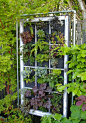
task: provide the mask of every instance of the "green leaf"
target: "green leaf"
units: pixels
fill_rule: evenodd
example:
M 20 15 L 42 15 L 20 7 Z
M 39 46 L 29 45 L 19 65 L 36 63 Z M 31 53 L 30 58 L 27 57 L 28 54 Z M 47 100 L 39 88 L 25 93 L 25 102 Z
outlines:
M 70 109 L 72 113 L 74 110 L 78 110 L 79 112 L 79 107 L 75 105 L 72 105 Z
M 77 96 L 83 95 L 82 94 L 82 93 L 79 89 L 77 92 Z
M 57 120 L 61 120 L 62 115 L 57 113 L 54 115 L 54 118 Z
M 74 90 L 73 91 L 73 96 L 77 95 L 77 91 L 79 90 L 76 89 Z
M 74 87 L 70 87 L 67 89 L 68 95 L 69 93 L 74 91 Z
M 83 54 L 81 54 L 82 57 L 86 57 L 85 56 L 84 52 Z
M 80 111 L 78 110 L 73 110 L 73 112 L 71 114 L 71 118 L 76 118 L 80 119 Z
M 65 117 L 63 118 L 62 118 L 61 122 L 64 123 L 72 123 L 70 120 Z
M 80 121 L 80 123 L 86 123 L 86 121 Z
M 86 72 L 81 72 L 83 73 L 79 74 L 78 75 L 79 78 L 80 76 L 82 81 L 86 80 Z
M 59 86 L 61 87 L 57 87 L 57 89 L 60 93 L 61 92 L 65 89 L 65 86 Z
M 68 74 L 74 71 L 75 70 L 70 70 L 66 73 Z
M 85 119 L 86 121 L 86 111 L 83 112 L 82 110 L 81 115 L 81 119 Z
M 75 64 L 75 62 L 71 62 L 69 65 L 69 68 L 73 67 Z
M 73 118 L 72 123 L 80 123 L 80 119 L 76 119 L 78 118 L 74 119 Z

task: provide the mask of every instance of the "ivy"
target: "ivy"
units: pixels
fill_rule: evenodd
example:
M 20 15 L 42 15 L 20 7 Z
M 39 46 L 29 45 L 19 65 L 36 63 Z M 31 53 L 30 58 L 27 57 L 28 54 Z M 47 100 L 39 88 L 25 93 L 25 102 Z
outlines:
M 8 94 L 5 98 L 0 100 L 0 112 L 5 110 L 6 107 L 9 107 L 10 101 L 12 104 L 12 101 L 16 99 L 15 93 L 17 85 L 16 74 L 17 74 L 16 69 L 16 21 L 17 19 L 19 23 L 20 21 L 21 15 L 26 13 L 28 14 L 39 13 L 43 12 L 46 13 L 52 10 L 53 7 L 53 11 L 57 9 L 54 8 L 58 8 L 55 6 L 58 4 L 58 0 L 51 1 L 51 2 L 43 0 L 31 1 L 27 1 L 21 0 L 21 2 L 18 0 L 17 1 L 13 0 L 9 0 L 5 1 L 6 0 L 0 0 L 1 5 L 0 10 L 0 91 L 5 90 L 6 88 L 6 93 Z M 33 61 L 33 59 L 34 58 L 30 57 L 31 60 Z M 10 95 L 10 97 L 8 101 L 8 95 Z M 27 51 L 24 51 L 24 53 L 26 52 L 27 54 Z M 29 18 L 33 18 L 35 17 L 31 17 Z M 32 35 L 32 32 L 31 33 Z M 26 59 L 25 60 L 26 62 Z M 14 94 L 12 95 L 11 94 Z

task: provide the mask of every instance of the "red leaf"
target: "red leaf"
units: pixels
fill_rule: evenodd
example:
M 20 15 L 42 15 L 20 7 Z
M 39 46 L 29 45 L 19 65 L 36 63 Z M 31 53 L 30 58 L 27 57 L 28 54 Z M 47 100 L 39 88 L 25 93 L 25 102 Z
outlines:
M 86 109 L 86 104 L 83 104 L 82 109 L 82 111 L 85 111 Z
M 30 102 L 31 102 L 31 106 L 33 106 L 35 102 L 35 99 L 33 97 Z
M 43 90 L 39 90 L 38 95 L 42 97 L 45 96 L 45 92 L 44 94 Z
M 82 96 L 78 97 L 80 100 L 85 101 L 86 99 L 86 97 L 84 95 L 80 95 Z
M 39 89 L 46 89 L 46 83 L 43 83 L 41 84 Z
M 39 96 L 36 97 L 38 103 L 39 102 L 41 101 L 41 97 Z
M 38 90 L 38 89 L 35 85 L 32 90 L 33 90 L 34 95 L 36 95 Z
M 83 101 L 77 101 L 76 104 L 78 106 L 82 105 L 83 103 Z
M 25 95 L 25 97 L 27 97 L 31 96 L 31 90 L 26 90 Z
M 38 105 L 38 106 L 42 106 L 43 104 L 43 102 L 39 102 Z
M 51 101 L 48 101 L 44 103 L 43 107 L 50 109 L 51 105 L 52 107 Z

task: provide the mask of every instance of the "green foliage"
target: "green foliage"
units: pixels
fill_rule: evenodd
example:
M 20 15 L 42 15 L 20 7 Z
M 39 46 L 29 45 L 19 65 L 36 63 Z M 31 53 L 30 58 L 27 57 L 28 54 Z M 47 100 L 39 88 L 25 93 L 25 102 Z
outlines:
M 85 67 L 86 61 L 85 62 L 86 50 L 86 45 L 84 44 L 80 45 L 77 45 L 73 46 L 66 48 L 68 47 L 64 47 L 60 48 L 62 49 L 62 54 L 64 54 L 71 55 L 71 59 L 66 63 L 69 64 L 70 71 L 69 69 L 68 74 L 72 72 L 74 72 L 73 77 L 71 78 L 75 79 L 77 77 L 81 78 L 82 81 L 86 80 L 85 73 L 86 75 L 85 71 L 86 67 L 85 69 L 86 65 Z
M 25 66 L 25 70 L 24 70 L 20 73 L 22 74 L 24 79 L 26 82 L 26 83 L 31 82 L 33 82 L 35 79 L 33 75 L 31 78 L 31 74 L 33 70 L 26 67 Z
M 86 90 L 84 85 L 83 84 L 83 83 L 78 84 L 74 82 L 75 83 L 69 83 L 64 85 L 60 84 L 56 84 L 58 92 L 59 91 L 60 92 L 64 91 L 65 88 L 68 87 L 67 90 L 68 94 L 71 92 L 73 92 L 73 96 L 77 95 L 78 96 L 82 95 L 86 95 Z
M 39 110 L 44 111 L 42 112 L 47 112 L 47 109 L 45 107 L 39 106 Z
M 46 116 L 41 118 L 41 123 L 51 123 L 50 121 L 52 120 L 52 123 L 84 123 L 86 122 L 86 111 L 83 112 L 81 109 L 82 108 L 75 105 L 72 105 L 70 109 L 72 113 L 71 114 L 71 118 L 70 116 L 68 120 L 66 117 L 62 117 L 62 115 L 57 113 L 54 115 Z
M 77 13 L 80 19 L 82 20 L 83 19 L 82 15 L 83 17 L 81 10 L 81 8 L 79 4 L 78 0 L 72 0 L 72 6 L 71 7 L 75 10 L 76 10 Z
M 58 58 L 52 58 L 51 61 L 51 65 L 55 68 L 58 63 Z
M 62 47 L 60 50 L 61 54 L 64 55 L 69 55 L 71 56 L 68 62 L 66 63 L 69 64 L 69 71 L 67 72 L 68 76 L 70 73 L 70 76 L 73 72 L 73 76 L 71 76 L 71 82 L 73 78 L 74 80 L 75 78 L 75 82 L 73 83 L 69 83 L 63 86 L 62 84 L 62 86 L 59 84 L 57 84 L 57 89 L 61 92 L 66 88 L 64 87 L 68 87 L 67 91 L 68 93 L 73 92 L 73 96 L 76 95 L 80 96 L 81 95 L 86 95 L 86 88 L 85 90 L 86 86 L 85 82 L 86 78 L 86 71 L 85 73 L 86 69 L 86 64 L 85 66 L 86 62 L 86 59 L 85 61 L 86 57 L 86 45 L 84 44 L 80 45 L 77 45 L 69 47 L 68 48 L 65 44 L 64 46 L 66 47 Z
M 58 83 L 63 83 L 63 77 L 59 74 L 61 74 L 61 70 L 55 69 L 51 70 L 51 71 L 48 75 L 47 71 L 48 72 L 47 68 L 43 69 L 42 68 L 38 68 L 34 71 L 36 71 L 36 76 L 41 77 L 37 79 L 37 82 L 40 83 L 48 83 L 49 81 L 49 85 L 51 88 L 55 88 L 55 85 Z
M 11 102 L 17 98 L 17 93 L 15 93 L 17 85 L 16 76 L 16 40 L 16 20 L 18 20 L 18 23 L 21 17 L 22 19 L 21 15 L 24 14 L 42 13 L 46 13 L 50 11 L 54 11 L 58 10 L 58 6 L 60 1 L 58 0 L 52 0 L 54 1 L 46 0 L 25 0 L 16 0 L 0 0 L 1 5 L 0 6 L 0 91 L 7 89 L 6 90 L 7 96 L 6 94 L 5 98 L 0 100 L 0 112 L 6 110 L 8 110 L 9 106 L 13 103 Z M 80 70 L 78 72 L 79 74 L 76 73 L 75 76 L 79 77 L 83 80 L 82 81 L 86 79 L 85 75 L 84 77 L 85 72 L 82 74 L 81 72 L 86 71 L 85 70 L 85 66 L 84 61 L 85 52 L 83 50 L 83 53 L 79 52 L 82 54 L 80 58 L 79 57 L 80 61 L 81 59 L 82 69 L 79 65 L 76 70 Z M 14 121 L 18 122 L 18 120 L 23 116 L 19 115 L 21 117 L 17 117 L 13 115 L 14 116 L 9 117 L 9 122 L 14 122 Z M 39 47 L 41 52 L 42 49 L 40 44 L 37 45 L 39 46 L 33 46 L 35 47 L 33 51 L 31 52 L 33 52 Z M 75 65 L 71 64 L 70 63 L 70 68 Z M 29 30 L 31 30 L 31 34 L 33 34 L 32 29 Z M 9 90 L 6 86 L 10 86 Z M 34 58 L 30 57 L 32 61 L 34 60 L 32 59 Z M 24 51 L 25 54 L 27 51 Z M 34 17 L 30 17 L 30 19 L 32 18 Z M 65 0 L 65 4 L 66 2 L 66 0 Z M 25 18 L 27 17 L 22 17 Z M 26 50 L 26 48 L 24 49 Z M 80 62 L 79 60 L 78 62 Z M 78 64 L 77 62 L 76 64 Z M 82 70 L 83 67 L 83 71 Z M 12 117 L 12 121 L 11 119 Z M 51 122 L 50 120 L 49 122 Z
M 33 55 L 30 56 L 32 43 L 32 38 L 34 37 L 33 34 L 32 35 L 29 31 L 25 31 L 27 32 L 24 32 L 20 34 L 22 38 L 22 40 L 24 44 L 22 47 L 23 49 L 21 53 L 22 55 L 23 53 L 23 58 L 22 58 L 25 64 L 26 63 L 28 62 L 28 59 L 30 59 L 30 63 L 32 66 L 35 61 Z
M 24 115 L 21 111 L 20 109 L 14 108 L 16 109 L 11 109 L 8 114 L 8 118 L 6 118 L 7 123 L 13 123 L 11 122 L 16 123 L 16 122 L 19 123 L 28 123 L 26 122 L 31 123 L 32 123 L 31 116 L 29 115 L 26 117 L 24 117 Z
M 39 29 L 37 32 L 38 37 L 43 38 L 45 37 L 45 35 L 44 31 Z
M 46 13 L 52 10 L 54 10 L 53 11 L 58 9 L 57 7 L 59 0 L 55 0 L 51 1 L 47 0 L 25 0 L 16 0 L 0 0 L 0 91 L 2 91 L 2 89 L 6 90 L 8 95 L 3 99 L 0 100 L 0 112 L 8 108 L 10 103 L 12 103 L 12 101 L 16 99 L 17 96 L 15 92 L 15 95 L 14 93 L 16 90 L 17 85 L 16 76 L 16 42 L 16 21 L 17 19 L 19 23 L 20 21 L 21 15 L 24 14 L 42 13 Z M 6 86 L 10 87 L 9 90 Z M 30 17 L 30 19 L 32 18 L 34 17 Z M 33 32 L 31 31 L 31 35 Z M 31 60 L 33 60 L 32 57 Z M 22 17 L 25 18 L 27 17 Z M 33 29 L 29 29 L 31 30 L 32 30 Z M 26 52 L 28 51 L 23 51 Z
M 33 47 L 31 51 L 31 55 L 34 51 L 34 54 L 38 54 L 37 53 L 39 47 L 40 51 L 44 50 L 45 52 L 45 46 L 47 51 L 47 49 L 49 49 L 47 45 L 49 44 L 43 40 L 45 39 L 40 40 L 42 39 L 38 39 L 37 43 L 33 44 L 32 47 Z
M 52 93 L 53 99 L 52 97 L 51 102 L 54 107 L 54 110 L 55 108 L 57 112 L 60 113 L 60 110 L 62 106 L 61 102 L 62 96 L 62 95 L 56 93 Z M 54 114 L 55 112 L 53 109 L 52 113 Z M 57 107 L 57 105 L 58 105 L 58 106 Z

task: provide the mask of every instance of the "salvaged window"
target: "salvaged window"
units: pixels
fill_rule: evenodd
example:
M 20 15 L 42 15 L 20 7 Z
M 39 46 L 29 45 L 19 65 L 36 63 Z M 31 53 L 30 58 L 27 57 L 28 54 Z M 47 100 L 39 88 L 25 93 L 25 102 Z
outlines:
M 62 56 L 60 51 L 61 47 L 64 47 L 64 43 L 68 45 L 69 35 L 68 27 L 69 23 L 68 16 L 54 16 L 50 17 L 45 17 L 33 18 L 35 19 L 29 21 L 29 17 L 25 20 L 22 19 L 20 22 L 20 51 L 22 55 L 20 57 L 20 73 L 21 93 L 21 101 L 22 109 L 26 112 L 28 112 L 35 115 L 42 116 L 46 114 L 50 114 L 59 113 L 63 114 L 63 116 L 67 116 L 67 93 L 65 88 L 64 94 L 63 92 L 61 93 L 57 92 L 56 86 L 54 85 L 59 84 L 67 84 L 67 74 L 66 76 L 67 69 L 67 65 L 66 63 L 68 59 L 68 56 Z

